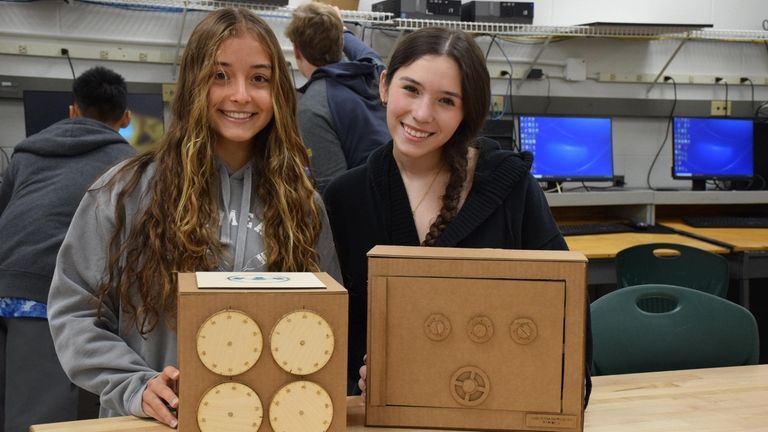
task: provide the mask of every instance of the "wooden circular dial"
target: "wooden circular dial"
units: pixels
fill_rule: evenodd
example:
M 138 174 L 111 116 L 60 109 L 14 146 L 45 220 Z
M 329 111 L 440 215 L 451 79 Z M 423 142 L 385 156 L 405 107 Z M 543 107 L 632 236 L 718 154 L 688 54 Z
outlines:
M 272 331 L 270 338 L 271 351 L 275 361 L 283 370 L 296 375 L 307 375 L 315 372 L 324 367 L 331 357 L 334 349 L 334 337 L 332 329 L 326 320 L 314 312 L 307 310 L 299 310 L 287 314 L 278 321 Z
M 204 394 L 199 403 L 197 414 L 198 426 L 202 432 L 219 432 L 223 431 L 240 432 L 254 432 L 258 430 L 263 420 L 263 409 L 261 401 L 257 394 L 250 388 L 243 384 L 230 382 L 217 385 Z
M 217 374 L 227 376 L 232 376 L 240 374 L 251 368 L 258 361 L 263 349 L 263 342 L 262 333 L 257 323 L 243 312 L 235 310 L 223 310 L 212 315 L 200 326 L 197 336 L 197 350 L 199 358 L 208 369 Z
M 327 392 L 318 384 L 308 381 L 298 381 L 287 384 L 277 391 L 270 405 L 269 420 L 273 430 L 277 432 L 304 432 L 308 431 L 321 432 L 327 431 L 331 424 L 333 417 L 333 403 Z

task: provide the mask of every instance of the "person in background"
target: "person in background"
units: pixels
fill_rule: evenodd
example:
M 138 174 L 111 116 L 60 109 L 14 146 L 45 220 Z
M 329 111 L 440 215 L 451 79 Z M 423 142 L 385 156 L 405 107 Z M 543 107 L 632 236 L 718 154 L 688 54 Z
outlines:
M 74 420 L 78 418 L 78 388 L 70 382 L 61 367 L 55 352 L 47 321 L 47 300 L 57 254 L 76 209 L 86 190 L 97 178 L 116 163 L 135 154 L 134 150 L 117 131 L 130 123 L 130 112 L 126 110 L 127 88 L 122 76 L 105 67 L 93 67 L 76 78 L 73 85 L 74 102 L 69 107 L 69 118 L 58 122 L 20 142 L 16 147 L 0 186 L 0 317 L 0 431 L 10 432 L 25 431 L 33 424 Z
M 295 122 L 296 97 L 288 67 L 276 37 L 267 23 L 247 9 L 223 8 L 210 13 L 193 30 L 181 60 L 179 77 L 172 107 L 172 121 L 158 148 L 132 159 L 108 172 L 88 190 L 76 213 L 59 254 L 49 297 L 49 321 L 57 352 L 66 373 L 77 384 L 101 396 L 101 416 L 131 415 L 154 418 L 174 428 L 178 422 L 172 410 L 178 408 L 175 327 L 177 290 L 173 272 L 212 271 L 323 271 L 340 281 L 338 264 L 324 206 L 305 171 L 309 161 Z
M 328 185 L 324 196 L 336 244 L 345 286 L 349 293 L 349 347 L 348 382 L 350 393 L 357 390 L 358 376 L 366 348 L 367 308 L 367 252 L 375 245 L 427 246 L 479 248 L 566 250 L 567 246 L 553 218 L 541 188 L 529 172 L 533 160 L 529 153 L 519 154 L 482 143 L 476 138 L 488 114 L 490 95 L 490 79 L 483 54 L 471 36 L 461 31 L 438 28 L 425 28 L 406 35 L 398 44 L 381 79 L 380 95 L 387 108 L 387 123 L 393 141 L 374 151 L 365 164 L 339 176 Z
M 311 169 L 318 189 L 321 193 L 332 178 L 348 169 L 363 164 L 371 151 L 390 140 L 385 118 L 385 111 L 379 98 L 377 89 L 379 76 L 384 67 L 379 55 L 343 26 L 338 8 L 319 2 L 311 2 L 299 6 L 294 12 L 285 33 L 292 43 L 298 69 L 309 80 L 297 90 L 301 93 L 298 108 L 298 121 L 303 138 L 310 154 Z M 342 61 L 342 54 L 346 55 L 348 61 Z

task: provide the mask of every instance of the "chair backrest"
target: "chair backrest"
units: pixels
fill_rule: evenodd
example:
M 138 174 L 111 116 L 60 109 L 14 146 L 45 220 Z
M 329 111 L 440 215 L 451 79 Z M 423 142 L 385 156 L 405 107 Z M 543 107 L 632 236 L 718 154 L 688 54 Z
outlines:
M 622 288 L 603 296 L 591 304 L 591 323 L 593 339 L 593 367 L 596 375 L 757 364 L 759 357 L 758 328 L 754 317 L 748 310 L 732 302 L 710 294 L 688 288 L 668 285 L 650 284 Z
M 726 298 L 729 281 L 728 263 L 725 258 L 717 254 L 693 247 L 674 243 L 651 243 L 629 247 L 619 252 L 616 257 L 616 268 L 617 284 L 619 288 L 643 284 L 666 284 L 687 287 Z M 670 250 L 675 251 L 675 255 L 657 253 Z

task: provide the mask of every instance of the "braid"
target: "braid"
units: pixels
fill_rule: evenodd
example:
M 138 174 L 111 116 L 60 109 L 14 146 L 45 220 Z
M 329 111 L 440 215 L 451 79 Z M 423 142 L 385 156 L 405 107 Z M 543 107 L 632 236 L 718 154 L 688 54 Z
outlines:
M 434 246 L 441 234 L 454 219 L 459 211 L 459 204 L 462 191 L 467 175 L 467 146 L 459 145 L 445 145 L 443 154 L 446 163 L 449 167 L 450 171 L 449 181 L 442 199 L 442 207 L 438 216 L 432 224 L 429 229 L 422 244 L 424 246 Z

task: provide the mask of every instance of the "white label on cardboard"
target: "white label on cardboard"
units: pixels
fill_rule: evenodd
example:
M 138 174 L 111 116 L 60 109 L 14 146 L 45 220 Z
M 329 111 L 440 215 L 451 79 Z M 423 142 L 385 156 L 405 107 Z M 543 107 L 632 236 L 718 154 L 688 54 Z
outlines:
M 196 272 L 197 285 L 199 289 L 320 289 L 326 289 L 325 284 L 319 280 L 315 274 L 308 272 Z
M 556 428 L 571 429 L 578 426 L 578 418 L 576 415 L 558 414 L 547 414 L 529 413 L 526 415 L 525 422 L 527 427 L 540 428 Z

